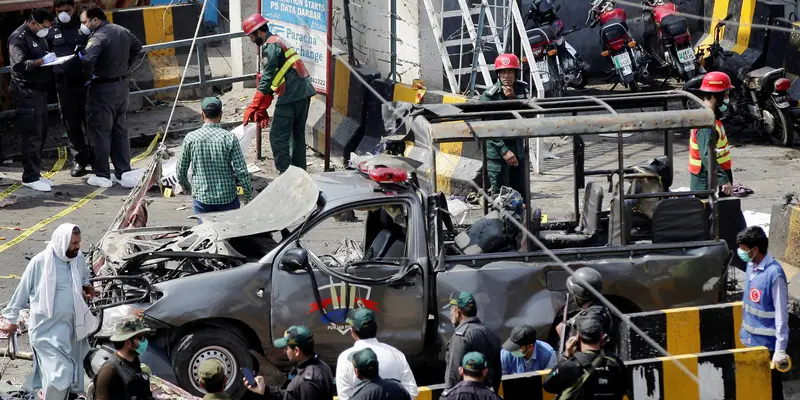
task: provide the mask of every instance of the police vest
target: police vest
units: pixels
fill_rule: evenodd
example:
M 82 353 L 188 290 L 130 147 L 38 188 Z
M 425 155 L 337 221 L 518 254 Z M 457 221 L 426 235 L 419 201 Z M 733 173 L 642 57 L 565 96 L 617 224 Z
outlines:
M 586 383 L 592 381 L 590 394 L 595 398 L 612 397 L 618 390 L 617 386 L 618 382 L 614 382 L 610 368 L 619 368 L 615 359 L 607 356 L 602 349 L 595 356 L 590 363 L 580 365 L 584 372 L 579 379 L 572 385 L 563 391 L 558 397 L 559 400 L 580 400 L 585 397 Z
M 271 83 L 271 90 L 278 96 L 282 95 L 285 91 L 285 76 L 290 68 L 294 68 L 300 78 L 305 78 L 310 76 L 299 54 L 293 48 L 286 46 L 278 36 L 273 34 L 266 40 L 266 44 L 276 43 L 280 45 L 285 58 L 283 65 L 278 70 Z
M 138 371 L 122 359 L 115 353 L 106 361 L 111 364 L 114 369 L 125 385 L 124 399 L 128 400 L 149 400 L 153 399 L 150 386 L 149 376 L 141 371 Z M 94 389 L 96 392 L 97 384 L 97 375 L 94 378 Z
M 753 272 L 753 264 L 751 263 L 747 266 L 742 311 L 742 325 L 740 331 L 740 337 L 743 344 L 749 347 L 764 346 L 773 352 L 776 342 L 776 330 L 775 319 L 776 311 L 772 294 L 772 285 L 777 278 L 782 277 L 786 279 L 785 273 L 779 263 L 773 259 L 764 269 L 750 279 Z
M 716 143 L 717 164 L 721 166 L 723 170 L 730 170 L 732 166 L 731 157 L 726 134 L 721 121 L 717 120 L 716 123 L 716 130 L 718 134 L 718 139 Z M 698 129 L 692 129 L 690 139 L 689 160 L 689 164 L 688 168 L 690 173 L 696 175 L 700 173 L 702 165 L 700 150 L 697 141 L 697 135 Z

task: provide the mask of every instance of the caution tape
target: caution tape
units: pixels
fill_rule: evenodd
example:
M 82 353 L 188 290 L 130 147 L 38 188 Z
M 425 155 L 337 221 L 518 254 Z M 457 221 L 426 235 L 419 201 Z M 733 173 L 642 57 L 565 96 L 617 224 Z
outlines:
M 21 276 L 18 276 L 14 274 L 9 274 L 11 275 L 6 275 L 4 276 L 0 275 L 0 279 L 21 279 Z
M 135 163 L 144 159 L 148 157 L 152 154 L 156 147 L 161 136 L 161 132 L 158 132 L 149 145 L 145 151 L 141 154 L 131 159 L 131 163 Z
M 67 159 L 67 147 L 59 147 L 58 150 L 58 159 L 52 168 L 41 176 L 49 179 L 53 176 L 64 167 Z M 0 201 L 4 200 L 23 186 L 19 181 L 3 191 L 0 195 Z

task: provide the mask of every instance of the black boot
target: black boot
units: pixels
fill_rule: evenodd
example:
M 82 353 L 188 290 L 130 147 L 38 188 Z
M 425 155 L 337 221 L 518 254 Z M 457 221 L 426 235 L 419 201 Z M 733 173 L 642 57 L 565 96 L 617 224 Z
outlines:
M 70 175 L 73 177 L 79 177 L 83 176 L 87 174 L 86 165 L 83 165 L 79 163 L 75 162 L 74 164 L 73 162 L 73 167 L 71 168 Z

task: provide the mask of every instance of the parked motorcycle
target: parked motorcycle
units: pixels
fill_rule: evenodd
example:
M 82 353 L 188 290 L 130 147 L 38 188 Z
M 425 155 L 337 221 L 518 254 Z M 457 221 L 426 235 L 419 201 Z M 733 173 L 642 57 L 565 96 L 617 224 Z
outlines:
M 617 8 L 614 0 L 593 0 L 585 24 L 593 28 L 599 24 L 601 25 L 600 34 L 603 45 L 602 55 L 612 63 L 613 67 L 610 74 L 613 81 L 627 87 L 633 92 L 639 92 L 639 81 L 648 77 L 649 73 L 647 69 L 648 58 L 630 34 L 627 23 L 627 14 L 623 9 Z
M 551 27 L 555 32 L 556 36 L 555 41 L 558 47 L 558 54 L 564 81 L 570 86 L 579 89 L 584 88 L 588 82 L 587 72 L 590 67 L 582 58 L 575 49 L 566 41 L 565 36 L 580 29 L 574 29 L 567 33 L 563 32 L 564 25 L 562 20 L 556 15 L 561 5 L 555 5 L 549 0 L 534 0 L 526 16 L 525 26 L 527 30 L 542 27 Z
M 527 30 L 528 41 L 532 51 L 537 72 L 539 73 L 545 93 L 545 97 L 562 97 L 569 80 L 562 69 L 559 57 L 559 45 L 557 40 L 558 34 L 553 25 L 548 26 L 543 26 Z M 523 72 L 526 78 L 530 77 L 529 68 L 529 64 L 526 58 L 523 58 L 524 68 Z
M 697 75 L 699 70 L 692 46 L 692 39 L 686 19 L 678 14 L 677 6 L 673 2 L 662 0 L 643 0 L 642 4 L 650 8 L 643 10 L 643 20 L 648 21 L 655 32 L 645 33 L 644 47 L 662 66 L 670 70 L 671 75 L 685 82 Z
M 730 16 L 719 22 L 714 31 L 714 40 L 712 44 L 697 49 L 701 57 L 701 63 L 707 71 L 721 71 L 729 75 L 736 89 L 731 91 L 730 96 L 731 117 L 741 117 L 751 130 L 759 133 L 763 136 L 767 136 L 774 144 L 788 147 L 792 146 L 794 139 L 794 115 L 798 113 L 798 109 L 791 100 L 788 91 L 792 82 L 786 78 L 786 71 L 782 68 L 763 67 L 752 70 L 749 62 L 737 53 L 724 50 L 720 44 L 723 29 Z M 689 80 L 683 87 L 687 90 L 699 89 L 702 79 L 702 75 Z

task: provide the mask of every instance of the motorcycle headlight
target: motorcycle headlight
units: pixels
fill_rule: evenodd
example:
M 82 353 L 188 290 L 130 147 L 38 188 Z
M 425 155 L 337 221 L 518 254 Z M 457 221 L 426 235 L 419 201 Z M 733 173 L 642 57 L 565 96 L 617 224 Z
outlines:
M 116 326 L 119 321 L 125 318 L 132 317 L 137 317 L 152 304 L 150 303 L 138 303 L 140 304 L 124 305 L 109 308 L 102 311 L 103 314 L 101 330 L 94 336 L 105 338 L 113 336 L 116 331 Z

